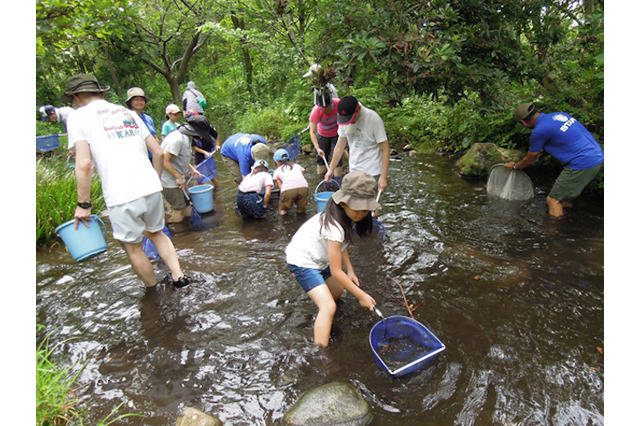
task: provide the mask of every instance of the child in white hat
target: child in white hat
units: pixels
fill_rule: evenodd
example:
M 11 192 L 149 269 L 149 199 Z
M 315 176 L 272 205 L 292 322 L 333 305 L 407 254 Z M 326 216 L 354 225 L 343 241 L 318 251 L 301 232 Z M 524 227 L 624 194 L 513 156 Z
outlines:
M 272 177 L 269 171 L 268 164 L 263 158 L 255 161 L 251 169 L 251 173 L 244 177 L 238 187 L 237 198 L 237 207 L 242 216 L 255 219 L 266 218 L 267 214 L 266 209 L 271 195 L 271 191 L 274 185 Z M 264 196 L 260 195 L 264 190 Z

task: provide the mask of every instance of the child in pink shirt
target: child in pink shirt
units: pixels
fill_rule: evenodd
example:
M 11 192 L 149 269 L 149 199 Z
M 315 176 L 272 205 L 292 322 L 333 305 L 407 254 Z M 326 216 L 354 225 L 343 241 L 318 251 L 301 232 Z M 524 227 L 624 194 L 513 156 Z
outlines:
M 308 183 L 304 176 L 305 169 L 298 164 L 291 161 L 289 157 L 289 153 L 284 149 L 278 149 L 274 154 L 274 160 L 277 167 L 273 175 L 273 179 L 278 185 L 280 189 L 280 196 L 278 209 L 281 216 L 286 215 L 291 207 L 295 204 L 297 213 L 301 214 L 305 213 L 308 200 Z
M 238 211 L 245 217 L 256 219 L 267 217 L 266 210 L 270 198 L 273 185 L 273 180 L 270 174 L 267 162 L 262 159 L 258 159 L 251 168 L 251 173 L 245 177 L 238 186 L 237 201 Z M 265 189 L 264 197 L 260 197 L 260 193 Z

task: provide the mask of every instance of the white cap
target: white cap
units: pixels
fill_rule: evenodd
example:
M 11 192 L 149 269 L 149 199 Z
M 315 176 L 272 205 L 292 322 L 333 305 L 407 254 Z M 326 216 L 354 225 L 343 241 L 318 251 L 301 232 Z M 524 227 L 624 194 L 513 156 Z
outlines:
M 166 106 L 165 113 L 166 114 L 175 113 L 179 113 L 180 111 L 179 107 L 175 104 L 169 104 Z

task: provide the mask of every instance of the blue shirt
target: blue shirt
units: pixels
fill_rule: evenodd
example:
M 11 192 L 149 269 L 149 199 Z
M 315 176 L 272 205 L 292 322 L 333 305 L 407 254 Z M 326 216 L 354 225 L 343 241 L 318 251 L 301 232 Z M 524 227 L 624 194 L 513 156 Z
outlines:
M 536 121 L 531 135 L 529 151 L 536 153 L 544 150 L 566 166 L 572 169 L 579 170 L 589 169 L 598 165 L 604 161 L 604 154 L 601 147 L 590 133 L 579 121 L 564 112 L 554 112 L 549 114 L 540 113 Z
M 242 176 L 247 176 L 251 171 L 251 167 L 253 164 L 253 158 L 251 153 L 251 149 L 255 143 L 267 143 L 267 141 L 262 137 L 256 134 L 236 133 L 227 138 L 223 144 L 220 151 L 221 155 L 222 155 L 238 162 Z

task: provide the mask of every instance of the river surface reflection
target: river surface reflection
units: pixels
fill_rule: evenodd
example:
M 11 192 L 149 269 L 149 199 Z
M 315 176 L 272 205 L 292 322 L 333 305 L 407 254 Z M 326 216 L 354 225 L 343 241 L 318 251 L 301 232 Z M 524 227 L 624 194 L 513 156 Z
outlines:
M 377 318 L 350 296 L 342 298 L 334 323 L 331 346 L 324 351 L 312 346 L 312 323 L 317 310 L 287 271 L 283 250 L 306 217 L 278 217 L 274 200 L 267 221 L 244 221 L 235 213 L 235 188 L 218 155 L 220 189 L 215 194 L 215 213 L 204 217 L 205 228 L 197 230 L 181 224 L 171 230 L 183 266 L 197 281 L 181 291 L 163 284 L 148 292 L 130 269 L 125 253 L 108 233 L 108 253 L 78 264 L 60 246 L 36 254 L 36 309 L 38 322 L 46 325 L 53 343 L 65 342 L 56 356 L 75 371 L 86 363 L 78 379 L 82 386 L 76 392 L 88 406 L 90 423 L 104 418 L 124 400 L 117 414 L 140 413 L 146 418 L 128 418 L 122 424 L 173 425 L 179 413 L 188 405 L 217 416 L 226 424 L 245 425 L 276 424 L 304 390 L 334 381 L 348 381 L 358 388 L 374 410 L 374 425 L 569 424 L 604 424 L 604 358 L 599 350 L 604 344 L 604 215 L 602 198 L 583 197 L 562 221 L 548 218 L 545 198 L 551 181 L 533 176 L 538 195 L 531 202 L 508 202 L 487 198 L 484 182 L 463 180 L 453 171 L 453 161 L 435 156 L 402 154 L 391 161 L 390 188 L 381 198 L 386 239 L 360 240 L 352 250 L 352 260 L 363 287 L 375 297 L 384 315 L 408 315 L 399 286 L 415 309 L 415 318 L 433 331 L 448 348 L 428 367 L 405 378 L 393 379 L 376 365 L 367 337 Z M 312 191 L 318 182 L 311 157 L 302 155 L 298 161 L 310 171 L 308 179 Z M 167 272 L 160 261 L 154 261 L 158 275 Z M 309 202 L 307 218 L 316 211 L 314 201 Z

